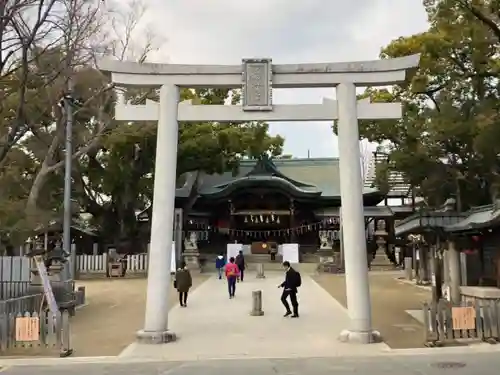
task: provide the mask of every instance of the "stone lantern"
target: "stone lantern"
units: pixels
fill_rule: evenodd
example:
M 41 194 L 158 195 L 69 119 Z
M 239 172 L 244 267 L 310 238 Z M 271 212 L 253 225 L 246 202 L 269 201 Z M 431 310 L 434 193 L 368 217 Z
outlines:
M 183 257 L 185 262 L 188 269 L 194 271 L 201 271 L 199 259 L 200 254 L 197 245 L 197 232 L 191 232 L 189 238 L 186 238 L 184 244 L 184 250 Z
M 385 247 L 387 243 L 387 238 L 389 234 L 388 233 L 386 229 L 386 224 L 384 220 L 380 220 L 377 222 L 377 226 L 374 235 L 376 242 L 377 246 L 377 254 L 380 250 L 381 251 L 385 253 Z
M 35 240 L 33 250 L 28 254 L 32 259 L 31 271 L 32 275 L 30 285 L 28 289 L 29 293 L 44 293 L 44 284 L 35 261 L 35 257 L 41 257 L 47 270 L 47 276 L 49 281 L 56 301 L 60 309 L 68 309 L 73 316 L 74 312 L 75 302 L 73 293 L 74 289 L 74 284 L 72 280 L 68 280 L 67 272 L 63 272 L 67 261 L 67 255 L 62 248 L 60 241 L 56 242 L 54 249 L 48 252 L 45 249 L 42 241 Z

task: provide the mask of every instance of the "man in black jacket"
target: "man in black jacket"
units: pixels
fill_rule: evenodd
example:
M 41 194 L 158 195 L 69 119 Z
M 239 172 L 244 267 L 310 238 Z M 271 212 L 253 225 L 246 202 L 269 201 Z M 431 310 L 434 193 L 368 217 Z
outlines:
M 244 276 L 244 272 L 246 268 L 246 264 L 244 256 L 242 251 L 239 251 L 238 255 L 236 257 L 235 262 L 238 267 L 240 272 L 240 276 L 238 280 L 239 281 L 243 282 Z
M 284 317 L 287 317 L 291 315 L 292 318 L 299 318 L 298 310 L 298 306 L 297 295 L 298 289 L 301 285 L 301 278 L 300 273 L 293 269 L 288 261 L 282 262 L 286 273 L 284 282 L 278 286 L 284 289 L 281 297 L 281 301 L 285 307 L 286 311 Z M 287 300 L 289 295 L 293 311 L 293 315 Z

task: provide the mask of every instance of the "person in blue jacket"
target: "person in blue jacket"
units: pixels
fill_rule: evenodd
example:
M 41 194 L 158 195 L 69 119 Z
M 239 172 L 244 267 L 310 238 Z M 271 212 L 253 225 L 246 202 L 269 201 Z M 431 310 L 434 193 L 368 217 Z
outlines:
M 224 272 L 224 269 L 226 262 L 225 258 L 223 254 L 221 254 L 216 257 L 215 265 L 218 273 L 219 279 L 223 279 L 222 278 Z

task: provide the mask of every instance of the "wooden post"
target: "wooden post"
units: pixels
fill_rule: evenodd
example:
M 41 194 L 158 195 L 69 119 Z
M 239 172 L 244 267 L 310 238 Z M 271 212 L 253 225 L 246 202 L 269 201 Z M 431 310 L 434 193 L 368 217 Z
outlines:
M 259 291 L 253 291 L 252 294 L 252 309 L 250 313 L 251 316 L 263 316 L 264 314 L 263 310 L 262 309 L 262 291 L 258 290 Z
M 420 281 L 425 284 L 429 282 L 429 251 L 425 251 L 430 249 L 425 249 L 423 245 L 421 245 L 418 250 L 419 252 L 419 259 L 420 269 L 419 271 Z
M 412 280 L 413 278 L 413 267 L 412 269 L 413 259 L 410 257 L 405 257 L 404 260 L 405 274 L 405 278 L 408 280 Z
M 290 199 L 290 204 L 289 208 L 290 212 L 290 222 L 289 226 L 290 230 L 290 243 L 296 243 L 296 234 L 293 229 L 295 225 L 295 208 L 293 199 Z
M 234 235 L 233 237 L 234 229 L 233 231 L 234 225 L 234 208 L 233 204 L 231 200 L 228 200 L 229 206 L 229 242 L 232 243 L 234 242 Z
M 344 247 L 343 242 L 344 244 L 343 238 L 343 234 L 342 225 L 343 227 L 342 218 L 342 211 L 340 206 L 339 215 L 339 234 L 340 254 L 340 261 L 341 259 L 340 267 L 344 267 L 345 258 Z
M 183 209 L 178 208 L 174 210 L 174 230 L 175 252 L 176 264 L 179 265 L 182 263 L 183 237 L 182 232 L 183 234 L 183 220 L 184 222 L 183 213 Z
M 461 300 L 461 294 L 460 285 L 466 285 L 462 279 L 461 281 L 461 254 L 457 250 L 453 241 L 449 241 L 448 244 L 447 257 L 447 261 L 449 270 L 450 286 L 450 298 L 451 302 L 458 304 Z M 465 281 L 466 284 L 466 273 L 464 273 Z
M 461 285 L 466 286 L 468 286 L 467 269 L 467 254 L 462 252 L 460 252 L 459 259 L 461 279 Z
M 436 259 L 437 261 L 436 252 L 436 247 L 433 245 L 431 245 L 430 250 L 430 254 L 431 278 L 432 300 L 433 303 L 437 304 L 438 300 L 439 301 L 437 285 L 437 279 L 436 275 L 437 265 Z

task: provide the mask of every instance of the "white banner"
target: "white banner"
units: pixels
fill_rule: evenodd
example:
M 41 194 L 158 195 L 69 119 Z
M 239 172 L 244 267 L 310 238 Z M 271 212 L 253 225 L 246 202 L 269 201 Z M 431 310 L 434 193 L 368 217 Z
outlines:
M 230 243 L 228 244 L 227 245 L 227 260 L 228 262 L 231 257 L 235 257 L 240 253 L 238 252 L 243 250 L 243 246 L 242 244 L 234 243 Z
M 287 243 L 282 245 L 282 251 L 283 261 L 287 261 L 291 263 L 292 264 L 298 264 L 299 262 L 299 247 L 297 243 Z
M 174 273 L 176 272 L 176 250 L 175 241 L 172 242 L 171 255 L 171 272 Z

